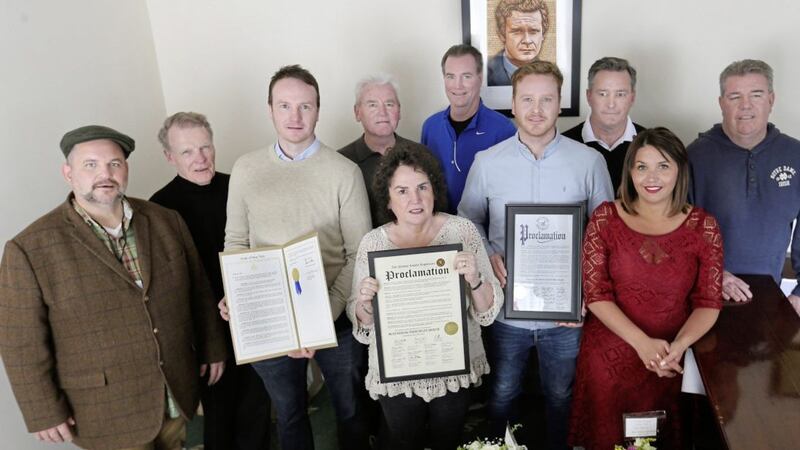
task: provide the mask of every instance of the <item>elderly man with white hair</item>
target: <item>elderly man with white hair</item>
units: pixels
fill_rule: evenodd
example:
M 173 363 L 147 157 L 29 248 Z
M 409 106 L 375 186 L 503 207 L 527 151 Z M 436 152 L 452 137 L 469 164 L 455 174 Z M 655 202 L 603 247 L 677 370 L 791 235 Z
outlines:
M 381 225 L 375 206 L 372 184 L 375 172 L 382 156 L 390 149 L 398 145 L 425 147 L 420 144 L 397 135 L 396 131 L 400 118 L 400 102 L 398 98 L 398 84 L 393 76 L 386 74 L 379 74 L 366 77 L 356 83 L 354 111 L 356 121 L 362 124 L 364 132 L 359 138 L 339 150 L 340 153 L 358 165 L 362 172 L 369 196 L 369 200 L 373 227 Z

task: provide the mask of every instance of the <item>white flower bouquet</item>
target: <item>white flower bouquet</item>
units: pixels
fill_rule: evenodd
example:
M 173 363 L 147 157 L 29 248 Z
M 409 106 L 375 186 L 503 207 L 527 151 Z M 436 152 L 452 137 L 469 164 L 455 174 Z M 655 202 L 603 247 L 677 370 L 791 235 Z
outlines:
M 507 427 L 504 440 L 491 440 L 486 438 L 473 440 L 472 442 L 459 446 L 457 450 L 527 450 L 527 446 L 518 445 L 513 435 L 513 431 L 514 431 L 522 426 L 518 424 L 511 427 Z

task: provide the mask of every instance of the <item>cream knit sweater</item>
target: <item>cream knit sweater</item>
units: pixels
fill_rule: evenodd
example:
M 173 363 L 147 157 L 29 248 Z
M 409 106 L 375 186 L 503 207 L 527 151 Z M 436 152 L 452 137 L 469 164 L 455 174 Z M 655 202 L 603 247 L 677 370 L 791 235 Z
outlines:
M 227 210 L 225 250 L 254 248 L 284 244 L 304 234 L 316 231 L 318 235 L 334 321 L 345 308 L 350 292 L 355 258 L 360 240 L 370 229 L 371 223 L 367 194 L 359 167 L 323 144 L 320 149 L 309 158 L 301 161 L 284 161 L 278 158 L 273 146 L 243 155 L 236 161 L 231 174 Z

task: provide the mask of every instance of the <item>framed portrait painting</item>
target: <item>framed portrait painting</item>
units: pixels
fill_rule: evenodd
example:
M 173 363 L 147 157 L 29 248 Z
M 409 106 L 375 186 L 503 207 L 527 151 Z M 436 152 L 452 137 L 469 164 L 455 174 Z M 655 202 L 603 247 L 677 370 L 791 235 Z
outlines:
M 512 92 L 510 78 L 517 67 L 538 59 L 556 63 L 564 76 L 562 89 L 561 116 L 579 116 L 581 0 L 462 0 L 462 25 L 463 41 L 476 47 L 484 55 L 483 85 L 480 93 L 486 106 L 510 115 Z

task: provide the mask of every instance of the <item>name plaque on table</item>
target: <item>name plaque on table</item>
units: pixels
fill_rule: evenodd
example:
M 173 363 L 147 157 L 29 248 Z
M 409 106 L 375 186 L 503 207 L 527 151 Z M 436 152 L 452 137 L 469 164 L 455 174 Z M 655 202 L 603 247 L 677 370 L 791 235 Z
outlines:
M 373 301 L 373 308 L 380 379 L 382 383 L 427 378 L 468 374 L 470 370 L 467 325 L 467 305 L 463 277 L 454 270 L 454 258 L 462 248 L 460 244 L 368 252 L 370 275 L 378 281 L 379 289 Z
M 584 202 L 575 204 L 510 204 L 506 206 L 506 261 L 507 273 L 505 312 L 507 318 L 568 322 L 580 322 L 582 318 L 581 309 L 581 250 L 586 212 L 586 206 Z

